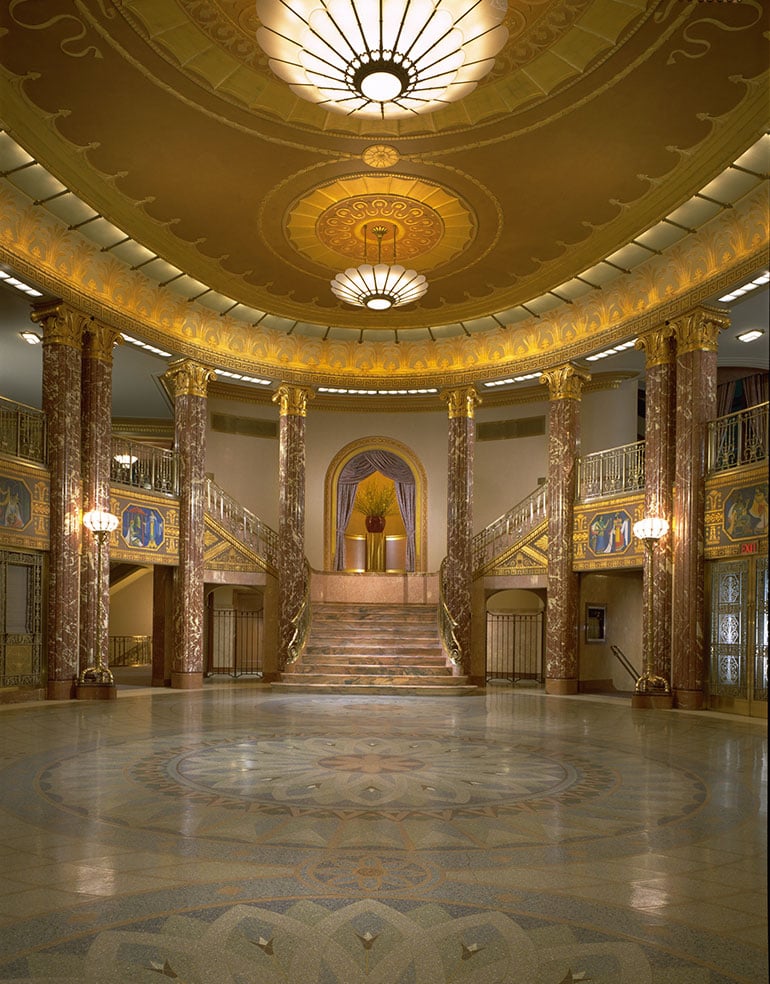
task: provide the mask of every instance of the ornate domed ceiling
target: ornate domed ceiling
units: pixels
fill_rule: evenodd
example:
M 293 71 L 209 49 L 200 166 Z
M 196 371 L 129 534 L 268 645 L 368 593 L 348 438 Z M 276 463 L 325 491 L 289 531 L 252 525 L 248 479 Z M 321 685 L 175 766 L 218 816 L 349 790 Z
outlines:
M 249 316 L 208 336 L 225 363 L 312 372 L 318 380 L 338 374 L 448 372 L 503 364 L 522 356 L 488 342 L 485 356 L 411 354 L 408 365 L 376 355 L 377 344 L 432 342 L 446 334 L 472 339 L 506 330 L 514 310 L 589 269 L 649 229 L 701 189 L 756 142 L 767 124 L 767 17 L 759 0 L 708 4 L 685 0 L 508 0 L 505 22 L 509 35 L 491 73 L 464 99 L 431 114 L 404 120 L 355 120 L 297 98 L 271 71 L 255 37 L 259 27 L 254 0 L 81 0 L 65 13 L 59 0 L 9 0 L 0 14 L 1 119 L 9 135 L 118 233 L 100 243 L 110 259 L 119 259 L 121 234 L 188 278 L 187 299 L 209 293 L 226 299 L 216 314 L 229 323 L 231 306 Z M 427 275 L 430 287 L 420 302 L 385 313 L 344 306 L 329 290 L 329 281 L 340 269 L 363 262 L 365 226 L 385 224 L 384 260 L 395 235 L 398 260 Z M 171 309 L 146 323 L 150 338 L 164 331 L 200 344 L 200 330 Z M 371 352 L 361 364 L 341 351 L 350 340 L 366 343 Z M 183 279 L 153 273 L 152 261 L 131 264 L 159 284 Z M 321 353 L 318 343 L 326 339 L 339 347 Z M 89 281 L 113 277 L 101 266 Z

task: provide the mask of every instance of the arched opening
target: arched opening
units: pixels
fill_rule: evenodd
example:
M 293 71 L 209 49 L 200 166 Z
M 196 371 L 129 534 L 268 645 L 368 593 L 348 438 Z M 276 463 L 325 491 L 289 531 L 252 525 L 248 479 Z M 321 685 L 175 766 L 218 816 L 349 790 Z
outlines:
M 382 569 L 389 572 L 414 572 L 424 570 L 426 527 L 426 480 L 424 470 L 412 450 L 391 438 L 373 437 L 354 442 L 344 448 L 336 455 L 327 472 L 325 495 L 325 548 L 326 570 L 357 571 L 366 569 L 366 533 L 365 517 L 354 509 L 357 493 L 373 488 L 385 489 L 392 488 L 396 503 L 393 514 L 388 517 L 384 539 L 385 561 Z
M 543 664 L 544 638 L 544 599 L 538 592 L 522 589 L 506 589 L 491 595 L 486 601 L 486 681 L 492 683 L 506 682 L 515 685 L 542 685 L 544 679 Z

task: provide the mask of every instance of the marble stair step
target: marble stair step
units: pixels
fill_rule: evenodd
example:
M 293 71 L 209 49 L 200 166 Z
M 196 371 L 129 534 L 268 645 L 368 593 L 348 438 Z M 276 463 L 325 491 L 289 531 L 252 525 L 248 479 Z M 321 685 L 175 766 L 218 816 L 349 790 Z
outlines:
M 446 687 L 450 688 L 467 684 L 467 676 L 445 676 L 367 675 L 354 672 L 345 674 L 339 673 L 328 674 L 318 673 L 298 673 L 284 672 L 281 677 L 281 683 L 292 682 L 323 685 L 327 684 L 358 685 L 392 685 L 404 683 L 417 687 L 425 686 Z
M 406 654 L 402 652 L 395 654 L 374 654 L 365 652 L 347 653 L 341 653 L 337 651 L 308 653 L 306 648 L 301 660 L 303 664 L 316 664 L 320 663 L 353 665 L 361 663 L 369 665 L 429 665 L 439 667 L 446 667 L 446 661 L 442 653 L 437 651 L 430 654 Z
M 382 644 L 362 639 L 345 641 L 333 640 L 319 640 L 315 639 L 307 644 L 305 651 L 305 658 L 317 655 L 366 655 L 391 657 L 397 655 L 411 656 L 442 657 L 441 647 L 434 640 L 432 644 L 419 645 L 407 640 L 399 644 L 384 642 Z
M 297 663 L 293 671 L 304 674 L 343 675 L 352 674 L 356 675 L 423 676 L 440 676 L 451 675 L 449 670 L 445 667 L 434 665 L 406 664 L 400 661 L 389 666 L 382 663 L 373 664 L 348 662 L 338 663 L 317 661 L 309 663 Z
M 391 696 L 431 696 L 440 697 L 473 696 L 482 693 L 478 687 L 467 684 L 453 687 L 425 685 L 416 685 L 412 682 L 379 684 L 369 682 L 357 684 L 323 683 L 308 683 L 301 680 L 282 681 L 271 683 L 271 690 L 280 693 L 305 693 L 353 696 L 368 696 L 372 695 Z

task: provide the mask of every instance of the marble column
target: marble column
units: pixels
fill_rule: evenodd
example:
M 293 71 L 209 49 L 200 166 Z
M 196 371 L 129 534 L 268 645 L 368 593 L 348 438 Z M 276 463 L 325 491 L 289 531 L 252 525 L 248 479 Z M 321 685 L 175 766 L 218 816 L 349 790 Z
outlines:
M 153 568 L 153 607 L 152 630 L 152 660 L 151 683 L 153 687 L 170 686 L 172 656 L 174 649 L 174 632 L 173 619 L 169 619 L 168 613 L 174 609 L 174 568 L 157 564 Z
M 170 366 L 164 377 L 169 383 L 174 394 L 175 412 L 175 444 L 179 460 L 180 489 L 179 500 L 179 559 L 174 595 L 174 648 L 171 670 L 171 687 L 177 689 L 200 689 L 203 684 L 203 633 L 204 611 L 203 554 L 204 530 L 204 497 L 206 444 L 207 386 L 215 377 L 214 371 L 190 360 L 180 360 Z
M 447 556 L 444 574 L 444 594 L 449 612 L 457 624 L 456 633 L 461 655 L 460 666 L 464 674 L 470 674 L 471 651 L 472 571 L 473 475 L 475 437 L 475 407 L 481 401 L 473 386 L 447 390 L 441 395 L 448 405 L 448 477 L 447 500 Z
M 30 317 L 43 328 L 42 402 L 47 424 L 50 483 L 50 535 L 47 622 L 46 626 L 48 661 L 47 699 L 66 699 L 74 697 L 76 680 L 79 672 L 80 598 L 80 553 L 82 533 L 81 436 L 81 356 L 83 333 L 88 321 L 82 314 L 61 303 L 36 307 Z
M 279 610 L 278 643 L 278 671 L 283 670 L 292 657 L 290 648 L 296 627 L 295 620 L 300 611 L 306 588 L 305 545 L 305 440 L 307 403 L 313 394 L 306 388 L 283 383 L 272 397 L 279 407 L 279 515 L 278 578 Z
M 717 351 L 719 332 L 730 325 L 725 312 L 699 307 L 670 322 L 676 343 L 676 412 L 675 479 L 672 532 L 673 552 L 672 688 L 676 707 L 698 709 L 703 706 L 706 659 L 706 625 L 704 576 L 706 441 L 706 423 L 716 416 Z
M 675 445 L 676 372 L 670 325 L 663 325 L 639 337 L 635 346 L 646 354 L 645 379 L 645 516 L 660 517 L 672 523 Z M 672 572 L 672 535 L 669 531 L 645 556 L 643 578 L 643 617 L 645 625 L 651 624 L 652 667 L 655 675 L 671 682 Z M 652 597 L 652 613 L 647 609 L 650 593 Z M 648 655 L 643 652 L 643 666 Z
M 573 572 L 573 533 L 579 439 L 580 400 L 583 383 L 591 378 L 588 373 L 570 364 L 565 364 L 543 373 L 539 381 L 549 387 L 548 464 L 547 485 L 548 569 L 545 650 L 546 676 L 546 692 L 552 694 L 573 694 L 578 692 L 578 575 Z
M 81 390 L 82 514 L 94 509 L 110 511 L 112 387 L 112 369 L 113 347 L 123 339 L 118 332 L 94 320 L 89 320 L 85 333 L 82 359 Z M 96 536 L 84 526 L 82 535 L 80 610 L 80 670 L 100 664 L 106 668 L 109 664 L 109 620 L 110 584 L 109 537 L 105 536 L 99 550 Z

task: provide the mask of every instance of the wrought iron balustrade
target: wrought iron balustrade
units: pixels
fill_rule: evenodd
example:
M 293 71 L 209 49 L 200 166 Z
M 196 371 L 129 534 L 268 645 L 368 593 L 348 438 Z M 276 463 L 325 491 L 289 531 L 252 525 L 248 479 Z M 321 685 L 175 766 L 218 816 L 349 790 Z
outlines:
M 177 452 L 134 441 L 113 437 L 111 444 L 111 482 L 122 485 L 172 496 L 179 495 L 179 472 Z
M 645 441 L 638 441 L 633 443 L 582 456 L 578 463 L 578 486 L 577 497 L 580 502 L 644 490 L 645 484 Z
M 207 479 L 205 485 L 205 511 L 232 533 L 236 535 L 240 541 L 276 571 L 278 567 L 278 534 L 254 514 L 244 507 L 211 480 Z
M 719 472 L 742 466 L 766 461 L 768 457 L 768 401 L 755 406 L 720 417 L 708 424 L 708 471 Z
M 47 433 L 45 416 L 42 411 L 0 397 L 0 452 L 13 456 L 40 463 L 47 463 Z
M 490 524 L 473 538 L 472 545 L 473 569 L 477 573 L 491 563 L 496 558 L 543 522 L 546 517 L 546 501 L 547 485 L 543 484 L 514 506 L 510 510 Z
M 152 640 L 150 636 L 111 636 L 109 638 L 109 667 L 119 667 L 145 665 L 152 663 Z

